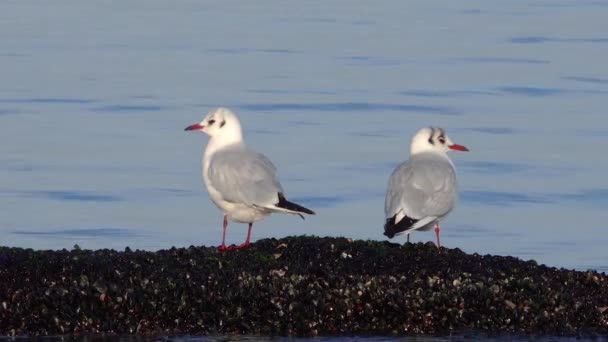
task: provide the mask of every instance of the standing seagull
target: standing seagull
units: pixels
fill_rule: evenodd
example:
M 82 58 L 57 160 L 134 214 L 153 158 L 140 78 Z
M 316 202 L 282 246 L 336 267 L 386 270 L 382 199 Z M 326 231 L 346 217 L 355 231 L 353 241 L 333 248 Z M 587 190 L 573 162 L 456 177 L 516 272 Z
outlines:
M 407 234 L 409 243 L 409 234 L 415 230 L 430 230 L 435 226 L 438 249 L 440 245 L 440 232 L 439 221 L 449 213 L 455 205 L 458 197 L 455 170 L 454 166 L 447 154 L 448 150 L 469 151 L 466 147 L 453 143 L 442 128 L 434 127 L 420 129 L 413 137 L 410 148 L 410 159 L 397 167 L 393 172 L 389 180 L 385 203 L 385 216 L 384 235 L 391 239 L 398 234 Z
M 243 141 L 241 126 L 237 117 L 230 109 L 220 107 L 209 112 L 201 122 L 188 126 L 185 131 L 201 131 L 209 135 L 210 139 L 203 155 L 202 164 L 202 176 L 213 203 L 224 212 L 222 245 L 218 248 L 222 251 L 244 248 L 249 245 L 251 236 L 252 224 L 273 212 L 283 212 L 298 215 L 304 219 L 303 213 L 314 215 L 314 212 L 297 204 L 287 201 L 278 179 L 276 168 L 268 158 L 248 148 Z M 245 243 L 238 246 L 225 246 L 225 239 L 228 220 L 249 224 L 248 234 Z

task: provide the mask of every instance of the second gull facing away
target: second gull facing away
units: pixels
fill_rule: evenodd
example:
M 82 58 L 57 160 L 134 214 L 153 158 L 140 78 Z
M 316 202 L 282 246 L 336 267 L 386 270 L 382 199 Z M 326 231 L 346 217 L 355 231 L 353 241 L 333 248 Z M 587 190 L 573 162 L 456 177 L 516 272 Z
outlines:
M 458 198 L 456 177 L 454 165 L 447 155 L 448 150 L 469 151 L 465 146 L 454 144 L 442 128 L 434 127 L 420 129 L 413 137 L 410 148 L 410 159 L 396 167 L 390 177 L 385 200 L 385 216 L 384 235 L 390 239 L 399 234 L 407 234 L 409 243 L 409 234 L 415 230 L 427 231 L 435 227 L 438 249 L 440 245 L 440 232 L 439 221 L 447 215 L 454 207 Z
M 313 211 L 287 200 L 279 182 L 276 168 L 267 157 L 248 148 L 243 141 L 241 125 L 236 115 L 228 109 L 220 107 L 209 112 L 201 122 L 188 126 L 185 131 L 200 131 L 209 135 L 210 139 L 203 155 L 202 166 L 202 176 L 212 202 L 224 212 L 222 245 L 218 248 L 223 251 L 242 248 L 248 246 L 250 241 L 253 222 L 260 220 L 273 212 L 281 212 L 298 215 L 304 220 L 302 213 L 314 215 Z M 225 246 L 225 239 L 228 219 L 237 222 L 249 224 L 248 234 L 245 243 L 238 246 Z

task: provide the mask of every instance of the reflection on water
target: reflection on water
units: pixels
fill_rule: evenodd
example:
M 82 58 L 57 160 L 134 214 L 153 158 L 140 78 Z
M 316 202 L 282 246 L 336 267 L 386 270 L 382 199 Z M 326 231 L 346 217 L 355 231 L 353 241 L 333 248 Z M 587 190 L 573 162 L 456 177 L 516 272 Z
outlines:
M 255 225 L 253 239 L 300 234 L 333 235 L 382 240 L 384 193 L 391 170 L 408 157 L 410 136 L 422 126 L 443 126 L 455 141 L 471 148 L 470 154 L 451 154 L 458 171 L 461 194 L 459 205 L 443 222 L 444 244 L 482 254 L 509 254 L 557 266 L 606 270 L 606 215 L 608 159 L 600 157 L 608 132 L 605 123 L 605 102 L 608 80 L 604 57 L 608 54 L 608 40 L 604 31 L 608 5 L 593 1 L 492 2 L 431 4 L 425 1 L 386 3 L 381 7 L 363 3 L 346 8 L 328 2 L 321 13 L 312 6 L 288 11 L 273 3 L 234 7 L 227 4 L 185 3 L 168 5 L 154 0 L 145 6 L 125 3 L 116 8 L 64 1 L 31 6 L 25 1 L 4 3 L 0 16 L 0 73 L 4 82 L 0 82 L 0 237 L 3 245 L 39 248 L 70 248 L 76 243 L 84 248 L 157 249 L 195 244 L 216 245 L 221 237 L 222 215 L 208 199 L 200 181 L 200 159 L 207 137 L 182 132 L 185 126 L 200 119 L 210 108 L 220 105 L 231 107 L 241 116 L 247 142 L 273 160 L 289 198 L 315 210 L 319 214 L 304 221 L 287 215 L 275 215 Z M 231 224 L 227 239 L 241 241 L 247 225 Z M 433 234 L 413 233 L 413 241 L 433 240 Z

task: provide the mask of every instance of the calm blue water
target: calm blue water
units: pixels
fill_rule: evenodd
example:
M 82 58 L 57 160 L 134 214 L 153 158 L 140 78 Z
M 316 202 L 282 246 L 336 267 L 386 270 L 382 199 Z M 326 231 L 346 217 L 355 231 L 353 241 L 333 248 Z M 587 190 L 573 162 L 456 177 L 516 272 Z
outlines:
M 459 172 L 462 200 L 443 225 L 443 245 L 471 252 L 511 255 L 568 268 L 608 270 L 608 210 L 608 159 L 604 157 L 608 136 L 606 101 L 608 94 L 608 1 L 566 0 L 489 2 L 388 1 L 379 5 L 373 2 L 249 2 L 233 3 L 144 1 L 116 2 L 4 0 L 0 5 L 0 244 L 45 249 L 71 248 L 76 243 L 85 248 L 136 248 L 153 250 L 174 246 L 217 245 L 221 238 L 222 215 L 210 202 L 200 180 L 200 155 L 208 139 L 201 135 L 184 133 L 183 128 L 197 121 L 213 106 L 229 106 L 241 115 L 248 143 L 271 158 L 279 169 L 288 197 L 316 210 L 318 215 L 301 222 L 297 217 L 276 215 L 254 225 L 254 239 L 301 234 L 331 235 L 382 240 L 384 191 L 392 168 L 408 157 L 410 135 L 428 124 L 443 126 L 455 142 L 468 146 L 472 152 L 451 154 Z M 235 244 L 244 241 L 246 225 L 231 224 L 227 238 Z M 433 233 L 416 233 L 412 241 L 434 240 Z

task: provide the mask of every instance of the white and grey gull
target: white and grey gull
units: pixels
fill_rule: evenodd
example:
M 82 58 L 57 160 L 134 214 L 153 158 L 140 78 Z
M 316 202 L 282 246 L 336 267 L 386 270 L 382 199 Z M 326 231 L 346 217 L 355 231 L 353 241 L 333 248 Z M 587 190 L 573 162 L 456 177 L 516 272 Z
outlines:
M 385 218 L 384 233 L 389 239 L 400 234 L 407 234 L 409 242 L 409 234 L 416 230 L 426 231 L 435 227 L 438 249 L 440 245 L 440 229 L 439 222 L 455 207 L 458 197 L 458 193 L 455 167 L 446 153 L 451 150 L 462 151 L 470 151 L 464 146 L 453 143 L 442 128 L 434 127 L 426 127 L 418 131 L 412 139 L 410 147 L 410 159 L 398 165 L 391 175 L 389 181 L 385 201 Z
M 314 215 L 314 211 L 287 200 L 283 189 L 278 179 L 277 169 L 267 157 L 250 149 L 244 144 L 240 121 L 233 112 L 226 108 L 221 107 L 209 112 L 203 120 L 184 129 L 188 131 L 200 131 L 209 135 L 210 139 L 204 152 L 202 160 L 202 177 L 212 201 L 224 214 L 222 245 L 218 249 L 223 250 L 239 249 L 249 245 L 253 223 L 265 217 L 274 212 L 280 212 L 298 215 L 304 219 L 303 213 Z M 225 241 L 228 219 L 237 222 L 249 224 L 248 234 L 245 243 L 238 246 L 226 246 Z

